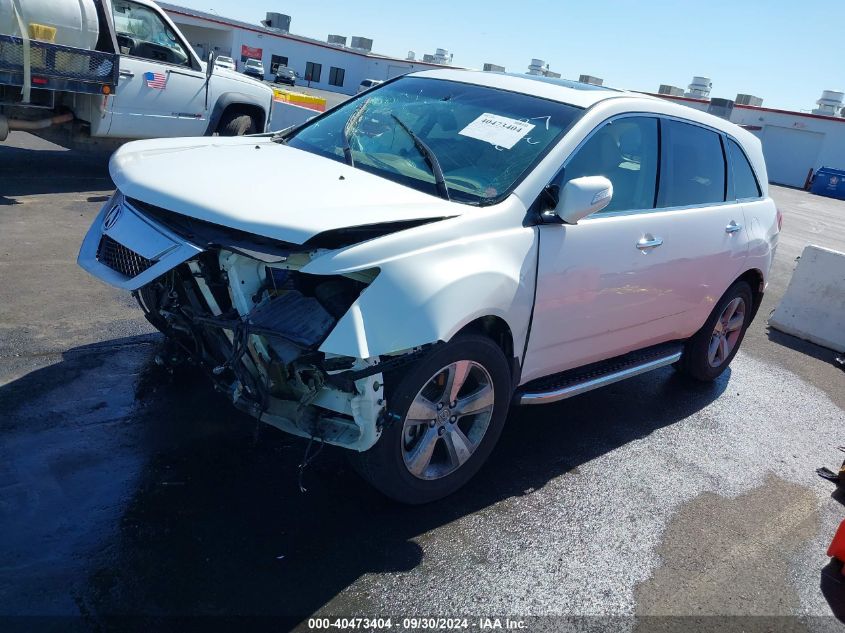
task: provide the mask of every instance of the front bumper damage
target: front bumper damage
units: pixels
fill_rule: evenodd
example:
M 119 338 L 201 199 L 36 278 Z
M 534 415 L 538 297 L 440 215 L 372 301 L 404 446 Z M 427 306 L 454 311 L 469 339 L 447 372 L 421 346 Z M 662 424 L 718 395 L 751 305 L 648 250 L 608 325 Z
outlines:
M 320 347 L 337 322 L 378 274 L 376 269 L 336 276 L 304 274 L 299 270 L 320 253 L 305 246 L 279 244 L 254 235 L 187 218 L 117 195 L 104 207 L 83 242 L 77 262 L 91 274 L 115 286 L 132 291 L 150 322 L 167 335 L 167 351 L 161 356 L 171 363 L 192 362 L 205 369 L 218 389 L 228 395 L 236 407 L 283 431 L 360 451 L 369 449 L 377 440 L 387 419 L 383 371 L 412 362 L 428 350 L 418 348 L 382 358 L 353 358 L 336 355 Z

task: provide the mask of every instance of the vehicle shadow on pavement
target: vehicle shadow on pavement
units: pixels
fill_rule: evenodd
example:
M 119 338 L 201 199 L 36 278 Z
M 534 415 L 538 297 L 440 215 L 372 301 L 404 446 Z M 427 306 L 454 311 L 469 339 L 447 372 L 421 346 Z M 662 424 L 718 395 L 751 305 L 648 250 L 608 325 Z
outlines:
M 838 354 L 834 351 L 816 344 L 782 332 L 769 327 L 767 333 L 768 339 L 772 342 L 782 346 L 828 363 L 832 363 L 834 358 Z
M 87 152 L 59 149 L 54 150 L 32 149 L 5 146 L 0 143 L 0 205 L 18 204 L 17 197 L 46 194 L 109 190 L 114 188 L 108 172 L 108 163 L 111 153 L 106 151 Z
M 289 623 L 302 620 L 336 597 L 363 575 L 412 570 L 424 560 L 427 532 L 490 506 L 529 494 L 599 456 L 690 416 L 718 398 L 728 383 L 729 373 L 713 384 L 692 384 L 667 368 L 553 405 L 514 409 L 496 452 L 472 482 L 450 498 L 418 508 L 391 503 L 361 481 L 348 466 L 342 449 L 327 447 L 303 475 L 305 494 L 298 489 L 297 473 L 306 443 L 265 425 L 254 441 L 255 420 L 239 413 L 196 370 L 186 370 L 172 378 L 151 363 L 155 345 L 142 336 L 111 348 L 71 350 L 61 362 L 31 373 L 0 388 L 0 414 L 9 421 L 3 438 L 36 453 L 49 445 L 69 466 L 63 470 L 55 504 L 38 489 L 29 493 L 39 506 L 35 520 L 11 530 L 20 562 L 49 547 L 54 549 L 44 563 L 30 560 L 16 573 L 17 593 L 5 596 L 25 611 L 39 613 L 50 590 L 67 594 L 69 603 L 97 625 L 118 614 L 279 616 Z M 2 457 L 13 472 L 39 459 L 21 448 L 21 453 Z M 342 609 L 356 611 L 355 596 L 344 596 Z M 94 390 L 102 395 L 87 403 L 78 395 Z M 45 480 L 55 475 L 55 466 L 44 467 Z M 31 486 L 53 486 L 34 476 Z M 32 509 L 23 508 L 15 516 L 32 517 Z M 53 394 L 49 405 L 41 405 L 46 390 Z M 85 460 L 73 456 L 84 448 Z M 76 438 L 63 444 L 60 435 Z

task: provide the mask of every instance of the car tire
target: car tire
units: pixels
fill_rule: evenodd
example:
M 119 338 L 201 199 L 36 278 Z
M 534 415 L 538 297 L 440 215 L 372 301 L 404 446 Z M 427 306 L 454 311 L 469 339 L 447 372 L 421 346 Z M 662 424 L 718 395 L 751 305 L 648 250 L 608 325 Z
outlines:
M 512 392 L 509 364 L 501 349 L 489 338 L 478 335 L 462 335 L 442 346 L 401 374 L 386 375 L 385 388 L 388 407 L 387 425 L 377 443 L 365 452 L 349 454 L 352 466 L 363 478 L 389 498 L 408 504 L 423 504 L 448 496 L 468 482 L 477 472 L 489 456 L 499 438 L 506 419 Z M 430 415 L 436 419 L 418 424 L 414 421 Z M 450 384 L 457 384 L 462 377 L 457 391 L 449 391 Z M 411 419 L 412 407 L 421 417 Z M 425 466 L 421 469 L 426 452 L 430 455 Z M 481 412 L 468 412 L 475 408 Z
M 249 115 L 236 111 L 232 111 L 224 114 L 219 123 L 217 130 L 218 135 L 223 136 L 239 136 L 257 133 L 257 127 L 253 118 Z
M 753 314 L 753 298 L 750 286 L 744 281 L 738 281 L 729 288 L 716 305 L 705 324 L 686 344 L 683 355 L 676 367 L 682 372 L 699 381 L 708 382 L 715 380 L 726 370 L 739 348 Z

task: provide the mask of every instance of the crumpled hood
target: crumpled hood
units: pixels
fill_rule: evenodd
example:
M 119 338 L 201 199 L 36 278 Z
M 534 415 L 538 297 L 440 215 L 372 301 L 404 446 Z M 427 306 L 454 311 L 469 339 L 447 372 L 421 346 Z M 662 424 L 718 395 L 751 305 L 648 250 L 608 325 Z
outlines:
M 385 223 L 439 218 L 459 215 L 467 210 L 465 205 L 449 202 L 329 159 L 273 142 L 266 137 L 208 137 L 148 140 L 129 143 L 116 152 L 110 161 L 110 174 L 117 188 L 128 197 L 194 218 L 299 245 L 319 233 L 336 229 Z

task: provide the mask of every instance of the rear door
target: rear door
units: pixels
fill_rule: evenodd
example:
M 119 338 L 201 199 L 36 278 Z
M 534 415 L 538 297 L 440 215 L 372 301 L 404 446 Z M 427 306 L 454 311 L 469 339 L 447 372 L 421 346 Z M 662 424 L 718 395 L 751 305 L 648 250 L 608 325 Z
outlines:
M 565 164 L 559 183 L 583 176 L 604 175 L 615 185 L 613 199 L 606 209 L 573 225 L 540 225 L 540 254 L 535 308 L 523 377 L 524 381 L 611 357 L 662 342 L 689 337 L 699 326 L 737 273 L 745 256 L 744 219 L 740 205 L 727 203 L 727 171 L 721 136 L 710 129 L 671 119 L 645 116 L 622 116 L 600 125 Z
M 126 0 L 114 0 L 113 7 L 117 39 L 122 52 L 118 87 L 115 96 L 109 100 L 111 111 L 110 136 L 121 138 L 140 138 L 203 135 L 208 123 L 205 102 L 205 73 L 196 67 L 187 45 L 163 18 L 152 8 Z

